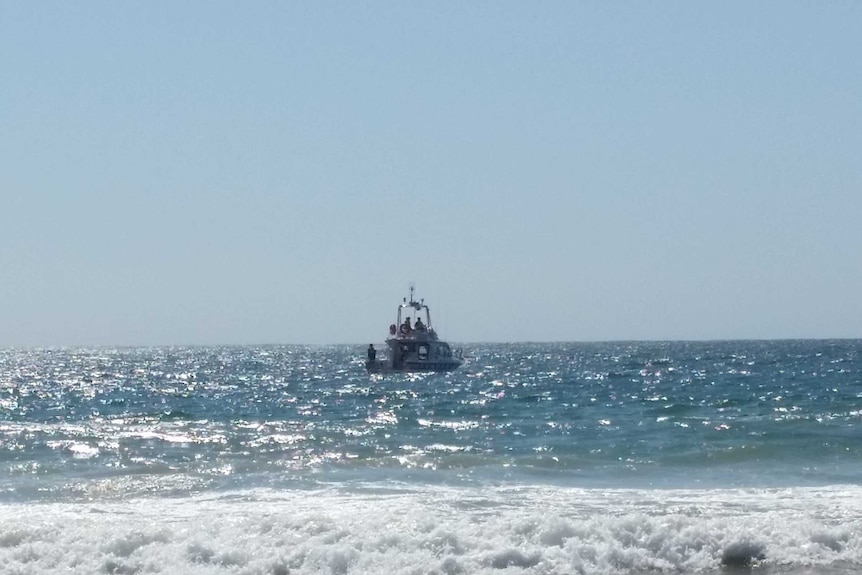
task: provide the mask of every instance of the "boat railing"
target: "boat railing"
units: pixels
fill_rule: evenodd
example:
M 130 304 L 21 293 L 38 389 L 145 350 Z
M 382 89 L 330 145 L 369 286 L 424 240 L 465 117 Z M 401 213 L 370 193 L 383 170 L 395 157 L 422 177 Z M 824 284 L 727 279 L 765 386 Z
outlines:
M 401 332 L 391 335 L 390 339 L 401 339 L 421 341 L 438 341 L 438 336 L 433 328 L 428 329 L 416 330 L 412 330 L 406 333 Z

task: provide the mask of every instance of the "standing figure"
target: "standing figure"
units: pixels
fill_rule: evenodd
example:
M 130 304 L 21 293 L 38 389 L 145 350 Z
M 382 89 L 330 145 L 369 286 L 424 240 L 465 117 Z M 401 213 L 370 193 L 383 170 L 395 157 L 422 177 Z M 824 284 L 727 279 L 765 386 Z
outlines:
M 410 317 L 406 317 L 400 328 L 401 334 L 405 336 L 409 335 L 412 331 L 411 322 Z

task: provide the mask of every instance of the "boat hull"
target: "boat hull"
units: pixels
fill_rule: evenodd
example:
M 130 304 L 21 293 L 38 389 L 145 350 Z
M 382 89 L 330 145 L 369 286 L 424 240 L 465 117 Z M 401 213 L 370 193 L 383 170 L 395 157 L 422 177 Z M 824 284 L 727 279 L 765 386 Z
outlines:
M 394 367 L 389 361 L 377 360 L 375 361 L 366 361 L 365 365 L 366 369 L 369 373 L 385 374 L 404 373 L 421 373 L 448 372 L 456 370 L 460 367 L 462 362 L 458 361 L 404 361 L 400 366 Z

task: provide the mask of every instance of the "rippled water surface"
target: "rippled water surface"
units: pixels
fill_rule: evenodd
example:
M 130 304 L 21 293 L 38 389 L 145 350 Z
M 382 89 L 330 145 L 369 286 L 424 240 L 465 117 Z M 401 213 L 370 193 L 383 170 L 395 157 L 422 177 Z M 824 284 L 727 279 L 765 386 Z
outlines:
M 769 573 L 846 572 L 862 567 L 862 341 L 824 341 L 520 344 L 465 345 L 466 364 L 454 373 L 368 377 L 363 368 L 364 346 L 314 347 L 295 346 L 0 350 L 0 563 L 19 573 L 382 573 L 572 573 L 703 572 L 742 567 Z
M 122 489 L 193 490 L 369 478 L 415 481 L 537 480 L 576 485 L 800 485 L 857 482 L 862 475 L 862 373 L 858 341 L 770 342 L 468 345 L 468 364 L 453 374 L 369 377 L 361 367 L 362 347 L 275 347 L 120 349 L 62 349 L 4 352 L 0 358 L 0 446 L 7 497 L 66 496 L 104 481 L 130 478 Z

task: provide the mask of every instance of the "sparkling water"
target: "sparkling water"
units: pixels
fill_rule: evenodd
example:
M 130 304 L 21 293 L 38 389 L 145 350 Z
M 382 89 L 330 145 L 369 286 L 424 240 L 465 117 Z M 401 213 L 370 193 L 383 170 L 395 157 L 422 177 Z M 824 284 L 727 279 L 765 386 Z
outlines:
M 862 340 L 818 341 L 464 344 L 465 366 L 449 374 L 368 376 L 363 367 L 366 346 L 311 347 L 295 346 L 0 350 L 0 573 L 475 574 L 651 573 L 656 572 L 850 573 L 862 568 Z

